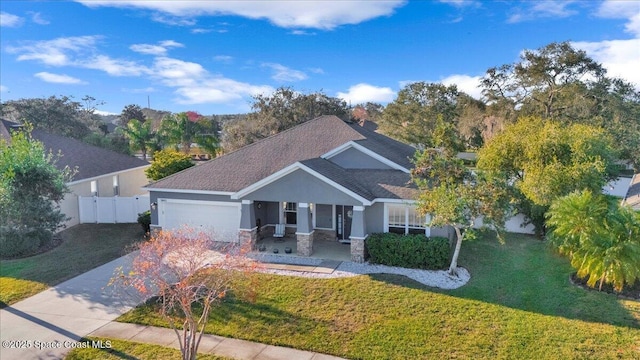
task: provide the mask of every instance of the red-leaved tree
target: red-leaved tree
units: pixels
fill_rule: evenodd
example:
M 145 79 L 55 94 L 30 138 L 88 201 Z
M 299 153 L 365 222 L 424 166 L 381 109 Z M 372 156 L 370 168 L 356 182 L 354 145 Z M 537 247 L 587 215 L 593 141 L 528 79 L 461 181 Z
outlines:
M 249 275 L 257 269 L 257 263 L 244 255 L 248 250 L 234 243 L 217 243 L 211 235 L 188 228 L 171 231 L 161 231 L 152 235 L 149 241 L 140 244 L 137 254 L 134 258 L 129 273 L 119 269 L 110 283 L 135 289 L 145 300 L 157 296 L 161 314 L 178 336 L 182 357 L 186 360 L 196 359 L 197 350 L 206 326 L 211 308 L 217 304 L 228 295 L 230 291 L 248 291 L 254 296 Z

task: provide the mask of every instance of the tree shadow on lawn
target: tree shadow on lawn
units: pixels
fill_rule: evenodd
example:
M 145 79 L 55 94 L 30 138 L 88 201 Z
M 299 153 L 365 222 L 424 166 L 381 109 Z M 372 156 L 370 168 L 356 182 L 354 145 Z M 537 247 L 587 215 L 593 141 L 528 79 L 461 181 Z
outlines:
M 508 234 L 505 244 L 501 244 L 494 238 L 483 238 L 478 241 L 464 241 L 458 264 L 470 272 L 471 280 L 459 289 L 449 290 L 428 287 L 405 277 L 380 274 L 372 276 L 376 279 L 404 287 L 427 290 L 460 298 L 471 299 L 535 313 L 585 321 L 635 328 L 640 328 L 640 301 L 620 299 L 615 295 L 582 288 L 571 283 L 570 276 L 574 272 L 567 259 L 554 253 L 547 243 L 532 236 L 516 234 Z
M 204 333 L 265 343 L 276 346 L 294 347 L 302 350 L 319 351 L 317 343 L 313 343 L 312 339 L 320 338 L 325 339 L 324 333 L 334 331 L 334 322 L 309 317 L 286 310 L 280 309 L 276 306 L 263 302 L 252 302 L 231 295 L 221 303 L 213 306 L 209 315 L 209 319 Z M 117 321 L 128 322 L 146 325 L 168 327 L 165 321 L 160 314 L 160 306 L 157 298 L 152 298 L 145 304 L 120 317 Z M 323 342 L 323 353 L 330 353 L 332 348 L 329 344 Z M 330 342 L 342 343 L 340 337 L 335 334 Z M 194 310 L 197 315 L 201 314 L 199 303 Z

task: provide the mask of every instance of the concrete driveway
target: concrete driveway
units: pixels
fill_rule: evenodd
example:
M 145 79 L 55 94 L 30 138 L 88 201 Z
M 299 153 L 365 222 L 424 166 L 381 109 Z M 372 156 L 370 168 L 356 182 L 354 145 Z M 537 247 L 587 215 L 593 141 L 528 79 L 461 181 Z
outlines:
M 15 359 L 54 359 L 61 358 L 75 346 L 82 345 L 77 343 L 81 338 L 112 321 L 138 304 L 142 300 L 137 294 L 127 293 L 119 289 L 106 286 L 113 274 L 115 269 L 121 266 L 126 270 L 130 265 L 133 255 L 129 254 L 62 283 L 43 292 L 0 310 L 0 358 L 4 360 Z

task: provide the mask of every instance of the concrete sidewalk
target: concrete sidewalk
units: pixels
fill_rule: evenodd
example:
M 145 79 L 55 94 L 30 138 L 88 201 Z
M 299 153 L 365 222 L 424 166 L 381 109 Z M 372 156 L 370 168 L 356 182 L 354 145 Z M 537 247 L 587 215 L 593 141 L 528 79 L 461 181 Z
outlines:
M 106 286 L 117 268 L 121 266 L 126 273 L 129 269 L 134 253 L 110 262 L 15 304 L 0 310 L 0 360 L 27 359 L 62 359 L 82 337 L 89 335 L 109 337 L 176 347 L 178 341 L 173 330 L 141 326 L 112 322 L 117 318 L 137 305 L 142 301 L 141 296 Z M 335 357 L 287 348 L 267 345 L 240 340 L 224 338 L 207 334 L 200 346 L 200 350 L 238 359 L 315 359 L 340 359 Z M 328 262 L 316 267 L 298 267 L 298 271 L 332 272 L 339 263 Z
M 202 338 L 198 351 L 200 353 L 213 354 L 240 360 L 339 360 L 343 358 L 284 347 L 268 345 L 254 342 L 205 334 Z M 111 338 L 158 345 L 179 349 L 178 338 L 172 329 L 115 322 L 111 322 L 87 335 L 89 336 Z

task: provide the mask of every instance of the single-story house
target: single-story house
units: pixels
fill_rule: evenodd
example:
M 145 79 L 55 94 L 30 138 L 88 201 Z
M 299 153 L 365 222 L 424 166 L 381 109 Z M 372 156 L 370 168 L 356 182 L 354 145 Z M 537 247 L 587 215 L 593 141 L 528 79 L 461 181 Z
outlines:
M 149 191 L 152 211 L 152 228 L 175 229 L 185 225 L 213 231 L 220 240 L 254 244 L 259 236 L 270 236 L 277 224 L 285 224 L 287 234 L 297 237 L 297 255 L 308 256 L 312 254 L 314 241 L 350 241 L 351 258 L 355 261 L 364 261 L 364 242 L 369 234 L 382 232 L 423 233 L 429 236 L 447 236 L 447 229 L 427 227 L 427 217 L 417 215 L 414 201 L 418 191 L 410 179 L 411 159 L 417 149 L 353 123 L 348 123 L 334 116 L 321 116 L 232 152 L 147 185 L 145 189 Z
M 55 165 L 60 169 L 67 167 L 77 170 L 72 180 L 67 183 L 70 191 L 60 203 L 61 211 L 70 218 L 64 225 L 68 227 L 80 223 L 79 205 L 78 196 L 89 197 L 93 196 L 102 197 L 112 197 L 116 196 L 129 197 L 146 193 L 141 189 L 149 182 L 144 171 L 151 164 L 137 158 L 88 144 L 76 139 L 55 135 L 39 129 L 34 129 L 31 133 L 32 138 L 43 143 L 45 148 L 55 154 L 61 154 Z M 5 120 L 0 120 L 0 135 L 10 141 L 9 130 L 20 128 L 21 125 Z

